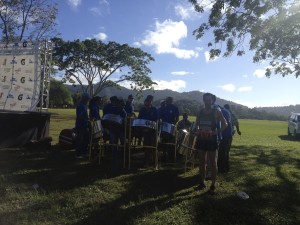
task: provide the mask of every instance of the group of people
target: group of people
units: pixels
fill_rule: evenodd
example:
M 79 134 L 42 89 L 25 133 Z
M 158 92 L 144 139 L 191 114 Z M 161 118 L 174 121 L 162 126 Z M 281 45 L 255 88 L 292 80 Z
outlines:
M 217 171 L 222 172 L 229 172 L 229 153 L 234 133 L 236 127 L 236 132 L 241 135 L 238 121 L 236 117 L 232 112 L 228 103 L 222 107 L 216 104 L 216 96 L 210 93 L 204 93 L 203 98 L 204 108 L 200 110 L 194 123 L 188 120 L 188 113 L 182 113 L 182 120 L 179 121 L 179 110 L 177 106 L 173 104 L 173 97 L 168 97 L 160 102 L 160 107 L 156 108 L 153 104 L 154 96 L 148 95 L 144 100 L 144 105 L 139 111 L 137 116 L 135 115 L 133 101 L 133 96 L 129 95 L 126 102 L 122 99 L 112 96 L 110 102 L 103 106 L 103 118 L 108 114 L 112 114 L 117 115 L 124 119 L 128 117 L 146 120 L 155 122 L 159 124 L 166 123 L 175 125 L 178 130 L 186 129 L 195 134 L 197 138 L 196 139 L 195 149 L 199 151 L 200 189 L 206 189 L 205 181 L 207 168 L 211 171 L 211 184 L 209 190 L 212 194 L 215 192 Z M 89 120 L 101 120 L 100 113 L 101 97 L 97 96 L 91 99 L 87 93 L 83 93 L 80 101 L 76 108 L 76 130 L 77 134 L 76 145 L 76 157 L 80 158 L 87 154 L 87 150 L 89 133 Z M 151 129 L 147 129 L 137 135 L 143 140 L 143 146 L 149 147 L 157 145 L 157 134 L 155 130 Z M 107 133 L 107 137 L 112 145 L 120 142 L 124 145 L 125 139 L 124 133 L 122 129 L 109 129 Z M 155 159 L 155 151 L 145 149 L 145 158 L 146 164 Z M 172 147 L 175 152 L 174 146 L 165 146 L 163 149 L 163 160 L 172 155 Z M 161 142 L 175 142 L 175 137 L 169 136 L 161 136 Z M 116 161 L 117 151 L 114 147 L 113 152 L 113 157 Z M 89 115 L 87 107 L 89 101 Z M 104 125 L 104 136 L 106 130 Z

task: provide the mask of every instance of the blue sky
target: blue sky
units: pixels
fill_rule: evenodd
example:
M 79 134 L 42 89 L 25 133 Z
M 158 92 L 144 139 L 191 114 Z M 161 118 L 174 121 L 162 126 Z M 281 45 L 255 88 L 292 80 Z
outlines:
M 186 92 L 195 90 L 214 93 L 218 97 L 251 107 L 270 106 L 282 106 L 300 104 L 300 96 L 299 92 L 300 80 L 291 75 L 286 77 L 275 75 L 270 78 L 264 77 L 264 69 L 269 65 L 265 63 L 253 64 L 252 59 L 253 52 L 249 52 L 242 57 L 233 56 L 229 58 L 219 58 L 213 61 L 208 60 L 208 48 L 206 47 L 208 40 L 212 40 L 211 34 L 206 34 L 203 40 L 196 40 L 192 33 L 206 18 L 206 14 L 197 14 L 186 0 L 56 0 L 58 7 L 57 29 L 63 39 L 68 40 L 95 38 L 104 42 L 113 41 L 123 44 L 127 43 L 131 46 L 140 48 L 144 51 L 149 53 L 156 59 L 149 66 L 152 71 L 150 75 L 153 81 L 159 84 L 155 89 L 169 89 L 179 92 Z M 248 49 L 247 42 L 244 49 Z

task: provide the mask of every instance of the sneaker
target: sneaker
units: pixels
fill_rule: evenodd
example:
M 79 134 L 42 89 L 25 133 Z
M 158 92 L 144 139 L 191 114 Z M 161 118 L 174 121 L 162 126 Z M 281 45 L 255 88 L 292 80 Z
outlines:
M 214 195 L 216 192 L 216 187 L 213 183 L 210 187 L 209 192 L 208 190 L 209 194 Z
M 200 183 L 197 187 L 197 189 L 202 190 L 204 190 L 206 187 L 205 183 Z

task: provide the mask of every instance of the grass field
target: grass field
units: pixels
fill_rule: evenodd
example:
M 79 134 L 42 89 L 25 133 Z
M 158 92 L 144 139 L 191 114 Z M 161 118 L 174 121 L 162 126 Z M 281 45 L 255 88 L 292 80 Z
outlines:
M 231 171 L 226 174 L 219 174 L 218 181 L 217 194 L 212 196 L 207 194 L 205 190 L 200 191 L 195 188 L 199 181 L 198 169 L 189 170 L 185 174 L 183 162 L 162 164 L 159 171 L 141 169 L 138 164 L 133 164 L 132 169 L 122 169 L 115 171 L 107 161 L 100 165 L 94 162 L 74 159 L 74 150 L 64 150 L 57 145 L 59 132 L 65 128 L 72 128 L 74 124 L 74 110 L 52 110 L 50 133 L 53 138 L 52 147 L 25 149 L 0 149 L 0 225 L 19 224 L 33 225 L 48 224 L 137 224 L 172 224 L 251 225 L 255 224 L 268 225 L 300 225 L 300 141 L 287 137 L 287 122 L 247 120 L 239 120 L 242 133 L 241 138 L 235 135 L 231 152 Z M 251 197 L 247 200 L 242 200 L 237 197 L 238 191 L 244 191 Z

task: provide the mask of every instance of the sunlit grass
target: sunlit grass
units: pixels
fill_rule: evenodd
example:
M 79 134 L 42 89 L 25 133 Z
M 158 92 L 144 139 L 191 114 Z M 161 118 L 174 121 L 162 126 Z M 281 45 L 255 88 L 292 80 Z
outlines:
M 299 225 L 300 199 L 300 142 L 286 135 L 287 126 L 286 122 L 247 120 L 240 120 L 242 136 L 235 135 L 231 152 L 231 171 L 227 174 L 219 174 L 217 194 L 212 196 L 203 191 L 195 189 L 199 181 L 198 168 L 190 169 L 185 173 L 183 163 L 175 163 L 162 164 L 161 169 L 157 171 L 140 169 L 141 164 L 133 164 L 131 170 L 125 169 L 114 170 L 108 160 L 99 165 L 85 160 L 74 160 L 74 150 L 61 149 L 57 144 L 59 132 L 63 129 L 73 127 L 75 122 L 75 112 L 73 108 L 66 110 L 51 110 L 50 134 L 54 140 L 52 148 L 26 149 L 0 149 L 0 224 L 102 224 L 230 224 Z M 250 196 L 249 200 L 241 200 L 235 195 L 240 191 L 244 191 Z

